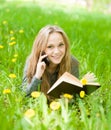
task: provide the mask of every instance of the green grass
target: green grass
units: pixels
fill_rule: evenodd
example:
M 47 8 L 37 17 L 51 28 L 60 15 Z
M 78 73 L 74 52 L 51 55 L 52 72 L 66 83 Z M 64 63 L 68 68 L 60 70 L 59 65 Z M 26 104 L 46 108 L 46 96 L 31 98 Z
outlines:
M 111 23 L 111 16 L 96 12 L 88 12 L 85 10 L 80 10 L 76 9 L 71 12 L 66 13 L 66 11 L 59 9 L 43 8 L 35 5 L 27 6 L 13 4 L 8 5 L 4 3 L 4 6 L 0 6 L 0 45 L 3 45 L 4 48 L 0 49 L 0 113 L 0 128 L 3 130 L 11 129 L 12 130 L 68 130 L 66 129 L 73 130 L 110 130 L 111 128 L 110 117 L 111 119 L 111 57 L 110 53 L 111 45 L 111 31 L 110 27 Z M 59 101 L 61 105 L 60 109 L 55 111 L 51 110 L 47 104 L 46 97 L 42 94 L 38 99 L 29 98 L 25 97 L 25 95 L 21 90 L 22 77 L 23 73 L 23 69 L 25 61 L 31 50 L 32 45 L 35 37 L 40 28 L 48 24 L 56 24 L 62 27 L 66 32 L 69 37 L 71 44 L 71 53 L 77 57 L 80 63 L 80 79 L 86 72 L 90 71 L 95 73 L 102 87 L 93 93 L 93 94 L 82 99 L 78 96 L 73 100 L 73 104 L 67 101 L 67 99 L 61 98 Z M 35 111 L 35 115 L 30 120 L 24 116 L 25 111 L 30 108 Z M 10 40 L 11 37 L 15 37 L 16 44 L 9 46 Z M 3 89 L 9 88 L 12 92 L 9 94 L 3 94 Z M 19 54 L 15 63 L 12 62 L 12 61 L 14 54 Z M 15 79 L 11 79 L 9 76 L 10 73 L 14 73 L 17 77 Z M 19 33 L 20 29 L 24 30 L 24 33 Z M 3 21 L 7 21 L 7 23 L 3 25 Z M 13 34 L 10 34 L 10 30 L 14 32 Z

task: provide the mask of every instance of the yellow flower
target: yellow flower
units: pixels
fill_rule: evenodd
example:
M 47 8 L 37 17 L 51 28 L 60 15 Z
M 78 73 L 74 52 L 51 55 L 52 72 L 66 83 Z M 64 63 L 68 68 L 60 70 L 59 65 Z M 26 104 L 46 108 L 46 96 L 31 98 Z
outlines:
M 67 94 L 67 93 L 62 96 L 69 99 L 71 99 L 73 98 L 73 95 Z
M 15 58 L 14 58 L 11 60 L 13 63 L 16 62 L 17 59 Z
M 2 45 L 0 45 L 0 49 L 3 49 L 5 47 Z
M 83 98 L 85 97 L 85 91 L 80 91 L 80 97 Z
M 14 78 L 16 78 L 16 75 L 14 74 L 9 74 L 9 77 L 13 79 Z
M 10 42 L 9 45 L 11 46 L 17 43 L 14 41 L 12 42 Z
M 13 34 L 15 32 L 11 30 L 10 33 L 11 34 Z
M 50 103 L 50 108 L 53 110 L 58 110 L 60 107 L 60 103 L 56 101 L 54 101 Z
M 100 113 L 98 113 L 97 112 L 96 117 L 100 117 Z
M 7 21 L 4 20 L 3 23 L 4 25 L 7 24 Z
M 15 40 L 15 37 L 11 37 L 10 40 Z
M 23 114 L 27 117 L 30 118 L 34 116 L 35 115 L 35 111 L 33 109 L 29 109 Z
M 18 54 L 14 54 L 14 57 L 18 57 Z
M 19 33 L 24 33 L 24 30 L 21 29 L 20 31 L 19 29 Z
M 11 93 L 11 90 L 9 89 L 4 89 L 3 92 L 3 94 L 7 94 Z
M 86 111 L 87 116 L 90 116 L 90 112 L 91 111 L 87 110 Z
M 88 81 L 86 81 L 88 80 L 84 78 L 82 79 L 81 80 L 82 85 L 86 85 Z
M 31 94 L 32 97 L 34 98 L 38 98 L 40 96 L 40 92 L 36 91 L 33 91 Z

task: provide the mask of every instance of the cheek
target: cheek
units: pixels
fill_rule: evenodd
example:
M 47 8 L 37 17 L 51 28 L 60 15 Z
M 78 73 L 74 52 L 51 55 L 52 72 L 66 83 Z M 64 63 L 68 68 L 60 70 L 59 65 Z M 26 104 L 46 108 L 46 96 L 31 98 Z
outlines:
M 47 55 L 49 59 L 52 54 L 52 51 L 47 50 L 47 51 L 44 52 L 47 54 Z
M 50 50 L 48 49 L 46 49 L 45 52 L 48 56 L 50 54 Z
M 51 55 L 52 52 L 50 51 L 46 51 L 47 56 L 48 55 Z
M 66 52 L 66 48 L 65 47 L 60 50 L 65 54 Z

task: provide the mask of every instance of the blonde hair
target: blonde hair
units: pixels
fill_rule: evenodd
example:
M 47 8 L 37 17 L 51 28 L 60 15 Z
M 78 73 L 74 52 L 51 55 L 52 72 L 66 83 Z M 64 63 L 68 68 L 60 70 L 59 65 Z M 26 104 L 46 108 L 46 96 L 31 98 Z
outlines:
M 28 63 L 27 76 L 29 84 L 30 83 L 32 78 L 34 75 L 36 71 L 36 67 L 39 57 L 41 51 L 45 50 L 45 49 L 47 45 L 48 38 L 51 33 L 56 32 L 60 33 L 62 36 L 65 44 L 66 50 L 65 56 L 64 57 L 61 62 L 59 66 L 58 79 L 65 71 L 70 72 L 71 68 L 71 58 L 70 53 L 69 40 L 65 32 L 59 27 L 55 25 L 48 25 L 46 26 L 41 29 L 36 37 L 33 45 L 31 54 L 29 56 L 28 61 L 29 65 Z M 50 87 L 46 71 L 46 69 L 42 77 L 41 91 L 45 93 L 45 95 Z

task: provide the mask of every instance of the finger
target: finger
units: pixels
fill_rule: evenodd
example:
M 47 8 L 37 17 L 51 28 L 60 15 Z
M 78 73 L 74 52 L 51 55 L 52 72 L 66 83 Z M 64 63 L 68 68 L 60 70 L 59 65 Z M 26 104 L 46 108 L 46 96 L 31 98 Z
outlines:
M 42 64 L 42 68 L 45 68 L 46 66 L 47 65 L 43 62 L 41 62 Z
M 39 62 L 43 62 L 42 61 L 46 56 L 47 58 L 47 54 L 43 54 L 42 56 L 42 52 L 41 53 L 40 51 Z

